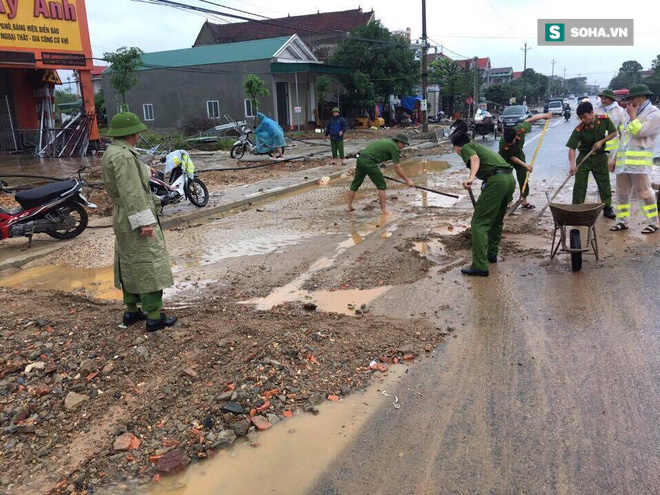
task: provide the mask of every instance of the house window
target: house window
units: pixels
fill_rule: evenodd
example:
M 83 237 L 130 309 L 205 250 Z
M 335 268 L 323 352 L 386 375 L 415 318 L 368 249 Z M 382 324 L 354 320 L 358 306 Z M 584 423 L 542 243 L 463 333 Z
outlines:
M 144 121 L 154 121 L 154 115 L 153 104 L 143 104 L 143 109 Z
M 244 101 L 245 115 L 247 117 L 255 117 L 256 115 L 253 108 L 251 99 L 245 99 Z
M 220 118 L 219 103 L 216 99 L 216 101 L 208 101 L 206 102 L 207 110 L 207 114 L 208 118 Z

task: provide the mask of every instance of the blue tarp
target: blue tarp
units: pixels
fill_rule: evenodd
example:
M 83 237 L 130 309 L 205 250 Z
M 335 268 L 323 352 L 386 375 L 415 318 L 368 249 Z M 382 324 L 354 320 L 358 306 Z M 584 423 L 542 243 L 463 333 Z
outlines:
M 257 123 L 259 124 L 255 132 L 257 148 L 257 153 L 267 153 L 276 148 L 286 146 L 283 130 L 275 121 L 267 117 L 261 113 L 257 113 Z
M 407 113 L 412 113 L 417 103 L 417 102 L 421 102 L 421 98 L 420 98 L 416 96 L 406 96 L 401 98 L 401 105 Z

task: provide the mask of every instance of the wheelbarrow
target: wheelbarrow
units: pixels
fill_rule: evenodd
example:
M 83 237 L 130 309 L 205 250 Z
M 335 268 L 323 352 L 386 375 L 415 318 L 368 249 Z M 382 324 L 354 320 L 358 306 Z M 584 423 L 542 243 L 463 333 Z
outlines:
M 567 204 L 549 203 L 554 222 L 554 228 L 551 253 L 552 260 L 560 248 L 571 255 L 571 265 L 573 271 L 580 271 L 582 267 L 582 254 L 592 249 L 597 261 L 599 257 L 598 246 L 595 225 L 597 219 L 604 207 L 603 203 L 577 204 Z M 571 229 L 568 237 L 566 227 L 587 227 L 587 236 L 586 247 L 582 247 L 580 232 L 577 228 Z M 560 234 L 557 241 L 558 230 Z M 567 237 L 569 245 L 567 247 Z

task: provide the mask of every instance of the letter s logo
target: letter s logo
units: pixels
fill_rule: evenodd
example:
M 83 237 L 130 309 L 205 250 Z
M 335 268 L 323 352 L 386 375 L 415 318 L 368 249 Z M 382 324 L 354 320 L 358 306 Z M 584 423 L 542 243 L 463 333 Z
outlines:
M 561 36 L 561 31 L 560 27 L 556 25 L 553 25 L 549 27 L 549 38 L 553 40 L 558 40 Z

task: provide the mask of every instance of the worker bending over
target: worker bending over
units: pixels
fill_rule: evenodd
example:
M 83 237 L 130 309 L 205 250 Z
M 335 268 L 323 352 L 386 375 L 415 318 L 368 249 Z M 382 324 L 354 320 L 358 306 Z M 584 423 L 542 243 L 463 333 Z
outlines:
M 476 203 L 471 225 L 473 252 L 473 261 L 470 267 L 461 269 L 461 273 L 470 276 L 489 276 L 489 263 L 496 263 L 502 234 L 504 217 L 515 190 L 515 181 L 512 174 L 513 168 L 497 153 L 479 144 L 471 143 L 467 133 L 458 133 L 451 137 L 452 143 L 456 152 L 463 160 L 470 171 L 469 179 L 463 182 L 463 186 L 466 190 L 470 190 L 476 177 L 482 181 L 481 194 Z

